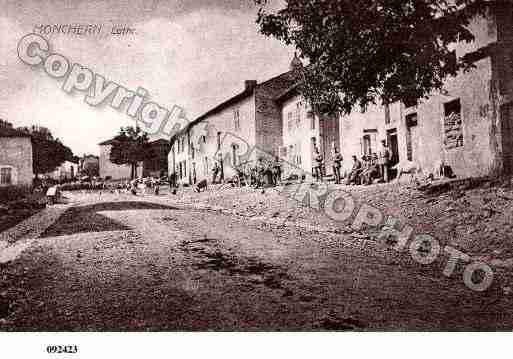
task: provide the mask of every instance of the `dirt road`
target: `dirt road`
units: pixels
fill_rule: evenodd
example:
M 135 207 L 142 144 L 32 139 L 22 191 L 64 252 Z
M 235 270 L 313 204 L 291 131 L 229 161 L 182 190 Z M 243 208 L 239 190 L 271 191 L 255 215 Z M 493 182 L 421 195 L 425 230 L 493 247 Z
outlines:
M 130 197 L 126 195 L 85 195 L 71 198 L 72 203 L 64 214 L 13 262 L 2 265 L 0 291 L 0 330 L 342 330 L 415 330 L 512 329 L 512 296 L 503 294 L 501 277 L 484 293 L 473 292 L 464 285 L 459 272 L 448 278 L 442 275 L 444 262 L 424 266 L 414 262 L 405 254 L 398 253 L 377 243 L 368 243 L 343 234 L 331 235 L 252 221 L 214 212 L 193 210 L 172 203 L 172 199 Z

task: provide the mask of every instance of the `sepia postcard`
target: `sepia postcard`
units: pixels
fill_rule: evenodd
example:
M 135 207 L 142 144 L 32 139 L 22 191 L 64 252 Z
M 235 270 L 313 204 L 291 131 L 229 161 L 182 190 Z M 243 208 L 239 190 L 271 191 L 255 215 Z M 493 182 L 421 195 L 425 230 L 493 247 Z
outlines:
M 413 351 L 426 344 L 412 332 L 426 332 L 443 341 L 458 332 L 509 332 L 513 327 L 513 1 L 503 0 L 0 0 L 0 327 L 0 343 L 32 350 L 29 357 L 107 357 L 107 352 L 92 355 L 93 346 L 121 346 L 125 357 L 151 355 L 141 343 L 174 341 L 187 348 L 202 348 L 204 357 L 238 342 L 239 353 L 258 356 L 259 339 L 281 348 L 273 354 L 286 355 L 286 348 L 295 348 L 298 356 L 325 356 L 323 339 L 335 334 L 343 347 L 356 346 L 350 357 L 372 349 L 370 356 L 383 355 L 377 343 L 388 345 L 412 334 Z M 480 341 L 467 334 L 469 355 L 490 355 L 472 347 Z M 86 334 L 99 334 L 98 342 Z M 109 343 L 108 333 L 118 337 Z

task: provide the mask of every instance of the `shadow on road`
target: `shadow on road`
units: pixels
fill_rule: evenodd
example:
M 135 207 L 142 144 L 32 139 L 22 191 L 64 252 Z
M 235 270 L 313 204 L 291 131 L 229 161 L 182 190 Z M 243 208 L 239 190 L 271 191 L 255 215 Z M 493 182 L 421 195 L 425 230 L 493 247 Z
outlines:
M 39 237 L 43 238 L 89 232 L 102 232 L 107 231 L 130 230 L 131 228 L 96 212 L 109 211 L 142 210 L 174 210 L 177 208 L 160 204 L 136 201 L 126 201 L 122 202 L 109 202 L 83 206 L 74 207 L 69 209 Z

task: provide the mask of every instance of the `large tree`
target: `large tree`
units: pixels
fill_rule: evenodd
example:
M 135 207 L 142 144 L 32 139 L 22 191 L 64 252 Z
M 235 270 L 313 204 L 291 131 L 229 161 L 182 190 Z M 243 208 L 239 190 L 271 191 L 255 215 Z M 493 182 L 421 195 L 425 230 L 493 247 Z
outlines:
M 138 163 L 152 158 L 153 152 L 149 143 L 149 139 L 147 133 L 143 131 L 138 127 L 129 127 L 120 128 L 119 136 L 118 134 L 113 140 L 110 154 L 110 161 L 115 164 L 122 165 L 131 165 L 131 179 L 135 178 Z
M 36 175 L 52 172 L 65 161 L 73 161 L 75 158 L 71 149 L 62 143 L 59 138 L 54 138 L 51 132 L 48 128 L 37 126 L 33 126 L 18 128 L 20 130 L 31 135 L 33 148 L 33 168 Z
M 457 59 L 451 49 L 451 44 L 459 41 L 470 42 L 475 38 L 467 26 L 472 17 L 485 13 L 488 0 L 285 0 L 285 7 L 277 11 L 268 10 L 266 0 L 254 0 L 259 6 L 258 23 L 263 34 L 274 37 L 296 48 L 307 64 L 300 71 L 300 90 L 311 103 L 316 111 L 324 112 L 349 113 L 356 106 L 364 108 L 371 103 L 391 103 L 397 101 L 413 101 L 427 96 L 434 90 L 442 89 L 445 78 L 472 67 L 471 60 L 465 57 Z

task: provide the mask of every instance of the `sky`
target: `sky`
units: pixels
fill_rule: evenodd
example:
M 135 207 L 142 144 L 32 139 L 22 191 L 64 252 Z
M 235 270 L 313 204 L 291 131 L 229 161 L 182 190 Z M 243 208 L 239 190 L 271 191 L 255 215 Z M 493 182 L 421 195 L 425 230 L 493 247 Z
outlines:
M 18 126 L 40 125 L 47 127 L 79 156 L 85 153 L 99 154 L 98 143 L 113 137 L 121 126 L 135 125 L 134 121 L 123 111 L 117 111 L 106 105 L 94 107 L 84 103 L 85 93 L 68 94 L 61 89 L 63 80 L 49 77 L 41 67 L 32 67 L 23 63 L 17 56 L 17 46 L 20 39 L 39 25 L 68 24 L 101 24 L 102 28 L 100 35 L 46 34 L 52 51 L 63 55 L 72 62 L 81 64 L 106 78 L 131 90 L 143 87 L 148 91 L 151 100 L 171 110 L 174 104 L 184 108 L 189 119 L 195 118 L 226 99 L 243 90 L 244 80 L 254 79 L 261 82 L 288 70 L 295 50 L 277 41 L 259 34 L 256 22 L 257 10 L 252 0 L 188 0 L 181 1 L 147 0 L 96 1 L 84 0 L 0 0 L 0 117 Z M 135 29 L 135 34 L 116 36 L 111 34 L 112 25 L 125 25 Z

